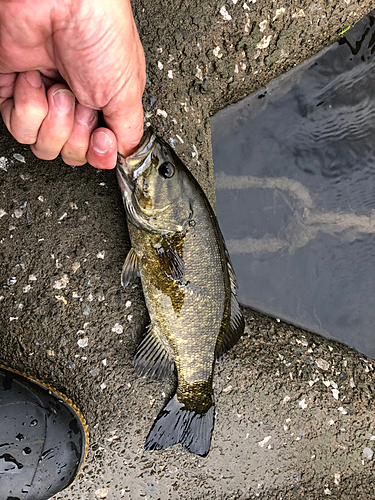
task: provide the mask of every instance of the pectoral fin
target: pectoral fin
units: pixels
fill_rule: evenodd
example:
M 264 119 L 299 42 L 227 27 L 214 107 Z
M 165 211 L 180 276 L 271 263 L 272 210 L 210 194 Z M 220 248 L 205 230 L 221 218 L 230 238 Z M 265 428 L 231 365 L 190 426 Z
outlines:
M 136 373 L 139 377 L 151 377 L 160 380 L 167 378 L 173 373 L 174 367 L 174 360 L 172 355 L 169 351 L 168 347 L 163 341 L 154 328 L 150 326 L 146 335 L 146 336 L 139 346 L 133 360 Z
M 140 276 L 138 264 L 138 257 L 132 247 L 127 255 L 122 269 L 121 280 L 121 285 L 125 288 L 130 284 L 134 282 L 136 278 Z
M 227 249 L 225 248 L 226 257 L 231 289 L 231 302 L 230 307 L 231 307 L 229 324 L 226 331 L 223 335 L 219 337 L 216 351 L 217 359 L 220 360 L 228 350 L 234 346 L 242 335 L 244 330 L 245 323 L 244 322 L 244 318 L 237 299 L 237 293 L 236 295 L 237 285 L 236 279 Z
M 154 245 L 154 249 L 159 262 L 161 268 L 166 275 L 173 280 L 183 282 L 184 280 L 184 264 L 182 259 L 173 244 L 167 240 L 163 238 L 158 244 Z

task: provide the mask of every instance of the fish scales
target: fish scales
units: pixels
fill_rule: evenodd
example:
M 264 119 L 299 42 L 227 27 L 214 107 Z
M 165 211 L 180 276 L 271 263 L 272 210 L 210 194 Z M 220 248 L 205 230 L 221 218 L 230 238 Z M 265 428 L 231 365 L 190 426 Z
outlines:
M 214 422 L 214 404 L 212 382 L 215 361 L 238 340 L 243 331 L 244 321 L 236 297 L 236 281 L 216 218 L 202 189 L 171 148 L 148 129 L 135 154 L 125 160 L 119 156 L 117 173 L 127 215 L 132 248 L 125 262 L 122 275 L 122 284 L 126 286 L 140 275 L 151 325 L 134 358 L 136 372 L 142 376 L 153 376 L 160 379 L 169 376 L 175 367 L 177 374 L 177 390 L 157 418 L 146 440 L 145 449 L 162 449 L 180 442 L 191 452 L 205 456 L 209 450 Z

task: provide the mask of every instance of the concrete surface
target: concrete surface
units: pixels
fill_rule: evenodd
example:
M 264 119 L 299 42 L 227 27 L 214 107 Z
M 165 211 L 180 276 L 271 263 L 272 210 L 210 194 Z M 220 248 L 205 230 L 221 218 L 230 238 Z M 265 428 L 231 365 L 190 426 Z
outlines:
M 375 498 L 372 483 L 374 474 L 373 443 L 375 439 L 374 390 L 374 362 L 344 346 L 245 309 L 247 333 L 223 361 L 217 365 L 215 382 L 217 416 L 210 455 L 206 459 L 194 456 L 177 446 L 162 452 L 144 452 L 143 443 L 171 385 L 136 378 L 131 360 L 148 319 L 139 283 L 125 292 L 120 286 L 120 272 L 129 244 L 122 204 L 114 173 L 97 171 L 88 166 L 72 168 L 58 160 L 48 163 L 35 159 L 27 147 L 17 144 L 2 127 L 0 133 L 0 212 L 1 310 L 0 362 L 48 382 L 75 401 L 87 418 L 91 436 L 89 455 L 81 475 L 70 488 L 55 497 L 60 500 L 129 499 L 280 499 Z M 148 63 L 148 83 L 145 94 L 146 121 L 150 121 L 162 137 L 172 142 L 214 202 L 214 194 L 209 124 L 210 114 L 256 89 L 335 40 L 341 30 L 371 10 L 370 1 L 299 2 L 241 1 L 219 2 L 165 1 L 155 2 L 135 1 L 133 5 Z

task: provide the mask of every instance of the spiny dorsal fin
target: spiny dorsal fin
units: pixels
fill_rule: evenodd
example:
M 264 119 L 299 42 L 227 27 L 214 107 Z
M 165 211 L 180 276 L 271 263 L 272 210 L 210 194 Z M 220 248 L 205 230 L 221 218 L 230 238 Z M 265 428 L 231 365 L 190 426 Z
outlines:
M 138 347 L 133 360 L 136 373 L 139 377 L 151 377 L 160 380 L 167 378 L 173 373 L 174 367 L 174 359 L 167 346 L 163 342 L 151 324 L 148 330 L 145 337 Z
M 243 315 L 238 302 L 236 293 L 237 289 L 237 284 L 235 275 L 228 252 L 225 246 L 225 252 L 231 288 L 231 311 L 229 324 L 227 330 L 218 342 L 216 355 L 218 360 L 222 359 L 222 358 L 227 351 L 235 345 L 243 333 L 245 324 Z
M 174 245 L 164 238 L 157 244 L 153 246 L 161 268 L 168 277 L 176 281 L 183 281 L 184 275 L 184 264 Z
M 130 284 L 134 282 L 136 278 L 140 276 L 138 262 L 138 258 L 133 248 L 131 248 L 127 255 L 122 269 L 121 280 L 121 285 L 125 288 Z

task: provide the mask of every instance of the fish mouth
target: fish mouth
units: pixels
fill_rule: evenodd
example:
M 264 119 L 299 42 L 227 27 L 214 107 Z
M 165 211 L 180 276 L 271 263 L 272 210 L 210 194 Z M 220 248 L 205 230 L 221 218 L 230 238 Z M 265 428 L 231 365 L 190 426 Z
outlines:
M 117 169 L 122 175 L 127 177 L 130 180 L 135 180 L 149 167 L 151 160 L 151 154 L 155 147 L 156 136 L 152 127 L 148 127 L 145 131 L 141 140 L 135 152 L 126 158 L 118 153 L 117 163 L 116 165 Z

